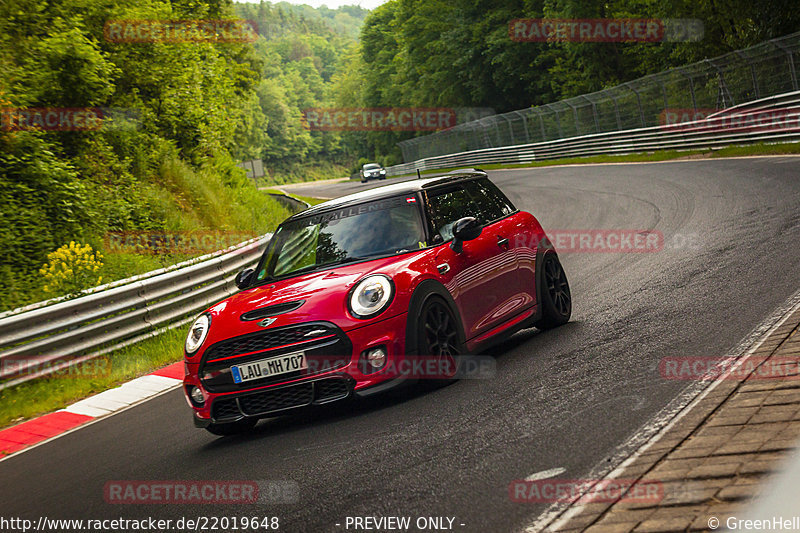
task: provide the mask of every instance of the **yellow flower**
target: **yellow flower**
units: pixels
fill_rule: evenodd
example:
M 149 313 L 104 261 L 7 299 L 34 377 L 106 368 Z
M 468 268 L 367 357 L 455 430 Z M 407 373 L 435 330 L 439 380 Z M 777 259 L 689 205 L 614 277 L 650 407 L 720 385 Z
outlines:
M 48 262 L 40 268 L 39 272 L 43 277 L 43 291 L 53 294 L 73 294 L 100 283 L 102 278 L 97 278 L 96 274 L 103 266 L 101 254 L 95 252 L 89 244 L 84 245 L 71 240 L 70 242 L 47 255 Z

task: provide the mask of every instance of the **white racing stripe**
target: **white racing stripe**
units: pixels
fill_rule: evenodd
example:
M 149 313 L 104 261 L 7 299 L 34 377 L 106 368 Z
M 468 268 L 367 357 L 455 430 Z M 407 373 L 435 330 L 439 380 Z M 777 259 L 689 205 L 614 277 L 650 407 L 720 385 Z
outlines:
M 63 411 L 90 416 L 97 418 L 111 414 L 120 410 L 139 403 L 181 384 L 181 380 L 157 375 L 147 375 L 135 379 L 120 386 L 79 401 L 65 408 Z
M 524 481 L 535 481 L 552 478 L 566 472 L 566 468 L 561 467 L 546 470 L 532 474 L 526 477 Z

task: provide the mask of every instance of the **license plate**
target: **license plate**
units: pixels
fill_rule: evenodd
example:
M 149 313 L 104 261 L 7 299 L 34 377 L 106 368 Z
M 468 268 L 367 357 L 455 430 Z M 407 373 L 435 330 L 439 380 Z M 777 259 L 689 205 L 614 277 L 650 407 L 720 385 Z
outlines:
M 261 360 L 241 365 L 237 365 L 230 367 L 235 384 L 253 380 L 262 379 L 268 377 L 300 370 L 307 368 L 307 362 L 303 351 L 284 355 Z

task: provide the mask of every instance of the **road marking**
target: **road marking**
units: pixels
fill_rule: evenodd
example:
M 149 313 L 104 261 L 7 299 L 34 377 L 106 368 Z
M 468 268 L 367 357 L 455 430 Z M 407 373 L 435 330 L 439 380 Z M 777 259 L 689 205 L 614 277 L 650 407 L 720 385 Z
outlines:
M 535 481 L 545 479 L 552 478 L 566 472 L 566 468 L 560 467 L 546 470 L 532 474 L 526 477 L 524 481 Z

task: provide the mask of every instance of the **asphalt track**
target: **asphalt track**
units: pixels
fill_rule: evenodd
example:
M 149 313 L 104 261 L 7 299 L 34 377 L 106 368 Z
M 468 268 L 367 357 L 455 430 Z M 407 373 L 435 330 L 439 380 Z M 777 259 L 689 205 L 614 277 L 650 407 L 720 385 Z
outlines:
M 640 164 L 556 167 L 492 172 L 491 177 L 520 208 L 533 212 L 547 230 L 608 228 L 663 231 L 666 248 L 658 253 L 561 253 L 575 302 L 571 323 L 546 333 L 527 329 L 493 351 L 498 369 L 493 379 L 459 381 L 447 387 L 384 397 L 353 407 L 318 410 L 300 418 L 263 420 L 250 437 L 220 439 L 194 427 L 181 392 L 177 390 L 0 462 L 0 517 L 61 518 L 279 516 L 282 531 L 345 531 L 346 516 L 442 516 L 455 517 L 454 531 L 519 531 L 548 506 L 510 502 L 508 483 L 542 470 L 564 467 L 563 479 L 580 479 L 610 458 L 688 384 L 661 378 L 657 363 L 665 356 L 723 356 L 798 288 L 800 272 L 800 158 L 778 157 Z M 299 486 L 299 502 L 279 505 L 111 505 L 104 502 L 103 487 L 108 480 L 289 480 Z M 304 187 L 301 194 L 335 196 L 379 185 L 345 182 Z

